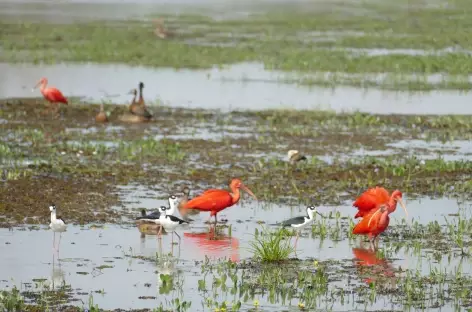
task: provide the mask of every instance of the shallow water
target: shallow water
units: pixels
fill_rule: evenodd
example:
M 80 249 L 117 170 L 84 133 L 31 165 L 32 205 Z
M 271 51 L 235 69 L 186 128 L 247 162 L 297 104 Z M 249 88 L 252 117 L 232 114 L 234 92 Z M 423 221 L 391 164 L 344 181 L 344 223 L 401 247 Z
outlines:
M 142 237 L 135 225 L 105 225 L 102 229 L 91 226 L 70 226 L 67 232 L 63 234 L 58 261 L 52 249 L 52 234 L 44 225 L 38 230 L 28 230 L 17 228 L 0 230 L 0 245 L 4 246 L 4 256 L 0 258 L 1 288 L 15 284 L 24 290 L 33 279 L 49 279 L 44 283 L 50 285 L 53 280 L 56 288 L 62 283 L 70 284 L 76 297 L 88 303 L 89 293 L 93 294 L 94 303 L 103 308 L 153 308 L 174 298 L 184 297 L 192 302 L 192 311 L 207 311 L 199 303 L 204 300 L 204 293 L 197 291 L 198 280 L 202 278 L 200 265 L 195 261 L 204 261 L 206 256 L 212 261 L 219 259 L 229 259 L 238 262 L 252 257 L 249 247 L 254 231 L 291 217 L 303 214 L 305 207 L 289 207 L 276 205 L 264 206 L 244 201 L 236 206 L 221 212 L 220 220 L 227 218 L 232 229 L 230 238 L 226 229 L 222 239 L 208 240 L 208 226 L 201 222 L 209 217 L 205 212 L 192 218 L 196 220 L 188 227 L 178 230 L 182 238 L 180 246 L 171 246 L 171 234 L 165 234 L 160 246 L 154 234 Z M 314 239 L 306 229 L 298 242 L 298 258 L 315 258 L 320 261 L 327 260 L 343 260 L 349 262 L 365 253 L 365 249 L 352 249 L 360 246 L 358 240 L 350 241 L 346 239 L 337 241 Z M 470 212 L 471 203 L 461 203 L 448 199 L 433 200 L 429 199 L 409 200 L 406 196 L 406 202 L 411 218 L 423 224 L 436 220 L 441 223 L 451 214 Z M 429 274 L 431 267 L 437 267 L 453 273 L 458 264 L 456 258 L 450 262 L 445 258 L 439 263 L 416 256 L 403 249 L 392 255 L 388 262 L 391 267 L 418 270 L 423 274 Z M 167 200 L 157 200 L 155 192 L 137 185 L 125 188 L 126 207 L 131 209 L 140 206 L 150 210 L 165 204 Z M 181 294 L 178 289 L 162 294 L 159 273 L 173 275 L 175 280 L 182 280 Z M 319 211 L 326 215 L 331 211 L 339 211 L 341 216 L 352 217 L 354 211 L 349 202 L 346 206 L 332 207 L 319 207 Z M 266 294 L 255 297 L 260 301 L 262 311 L 273 311 L 277 305 L 270 304 Z M 404 217 L 404 212 L 400 210 L 393 214 L 391 224 L 394 225 Z M 338 311 L 351 309 L 353 305 L 336 303 L 332 309 Z M 158 253 L 159 261 L 148 261 L 129 257 L 138 256 L 154 257 Z M 382 309 L 390 305 L 380 300 L 371 309 Z M 231 300 L 231 295 L 222 292 L 217 295 L 220 300 Z M 471 272 L 470 262 L 461 263 L 463 272 Z M 247 310 L 253 302 L 246 302 L 241 310 Z M 143 300 L 139 296 L 150 296 L 155 298 Z M 293 300 L 289 303 L 296 307 L 297 301 Z M 103 265 L 113 266 L 109 268 L 98 268 Z M 261 226 L 257 221 L 265 221 Z M 93 293 L 102 290 L 103 294 Z M 174 257 L 166 256 L 170 252 Z M 447 305 L 443 311 L 449 311 Z
M 47 66 L 24 64 L 8 64 L 2 63 L 0 69 L 3 74 L 0 78 L 0 97 L 35 97 L 40 96 L 39 90 L 32 94 L 31 89 L 42 76 L 48 77 L 50 84 L 61 89 L 66 96 L 83 96 L 90 100 L 107 100 L 128 104 L 131 100 L 127 93 L 141 81 L 145 83 L 145 99 L 150 103 L 158 100 L 170 106 L 195 108 L 218 109 L 223 111 L 240 110 L 257 110 L 286 108 L 297 109 L 324 109 L 338 111 L 357 111 L 384 114 L 472 114 L 472 107 L 467 94 L 454 91 L 436 91 L 424 93 L 395 92 L 372 89 L 368 90 L 350 87 L 340 87 L 335 89 L 319 87 L 306 87 L 276 82 L 283 73 L 265 70 L 261 64 L 246 63 L 227 67 L 221 70 L 216 68 L 209 70 L 178 70 L 164 68 L 156 69 L 118 65 L 76 64 L 64 64 Z M 108 79 L 114 77 L 113 83 Z M 107 95 L 114 95 L 110 99 Z

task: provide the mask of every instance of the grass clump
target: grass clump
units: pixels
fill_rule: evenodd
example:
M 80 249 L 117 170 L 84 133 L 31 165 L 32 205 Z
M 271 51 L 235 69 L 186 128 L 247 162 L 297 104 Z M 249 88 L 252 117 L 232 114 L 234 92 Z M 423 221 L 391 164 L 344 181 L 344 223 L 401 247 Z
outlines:
M 290 239 L 287 239 L 287 231 L 282 228 L 274 232 L 266 230 L 260 233 L 256 232 L 254 239 L 254 241 L 250 242 L 250 248 L 253 253 L 255 258 L 263 262 L 274 262 L 288 260 L 290 255 L 294 252 L 294 248 L 291 244 Z
M 13 312 L 21 312 L 25 310 L 26 306 L 24 302 L 24 299 L 21 295 L 19 290 L 15 287 L 9 291 L 8 290 L 4 290 L 0 292 L 0 311 Z

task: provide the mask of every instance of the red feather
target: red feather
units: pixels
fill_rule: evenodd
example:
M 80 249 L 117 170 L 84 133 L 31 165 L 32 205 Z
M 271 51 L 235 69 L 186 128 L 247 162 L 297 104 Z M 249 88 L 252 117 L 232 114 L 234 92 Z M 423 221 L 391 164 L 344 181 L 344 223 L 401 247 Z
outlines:
M 233 199 L 229 191 L 223 190 L 212 189 L 206 191 L 201 195 L 192 199 L 185 204 L 183 208 L 190 209 L 195 209 L 203 211 L 211 211 L 213 215 L 218 212 L 234 204 Z
M 369 234 L 375 236 L 385 231 L 389 223 L 389 219 L 388 214 L 386 218 L 386 222 L 382 223 L 381 221 L 382 213 L 375 214 L 378 210 L 375 209 L 366 214 L 362 220 L 354 227 L 352 233 L 355 234 Z
M 387 204 L 390 198 L 388 191 L 382 187 L 374 187 L 376 188 L 371 188 L 367 190 L 359 196 L 353 204 L 354 207 L 358 208 L 358 211 L 354 218 L 363 217 L 373 210 L 379 207 L 384 204 Z
M 68 101 L 64 96 L 58 89 L 53 87 L 48 87 L 50 88 L 46 88 L 43 90 L 41 90 L 41 92 L 45 98 L 47 100 L 52 103 L 59 103 L 68 104 Z

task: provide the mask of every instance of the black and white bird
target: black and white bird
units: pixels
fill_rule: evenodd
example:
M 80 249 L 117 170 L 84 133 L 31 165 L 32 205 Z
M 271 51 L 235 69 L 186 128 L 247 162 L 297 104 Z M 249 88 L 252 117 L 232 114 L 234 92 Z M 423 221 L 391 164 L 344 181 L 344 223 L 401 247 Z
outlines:
M 158 211 L 153 212 L 147 215 L 144 209 L 141 212 L 141 216 L 135 219 L 138 221 L 149 222 L 150 222 L 154 223 L 158 225 L 159 225 L 158 236 L 162 236 L 162 227 L 160 218 L 161 214 L 161 209 Z M 169 206 L 166 210 L 166 214 L 171 215 L 173 215 L 177 208 L 178 200 L 178 198 L 174 195 L 172 195 L 168 197 Z M 161 208 L 164 207 L 163 205 Z
M 295 246 L 298 240 L 299 234 L 299 233 L 303 228 L 313 223 L 314 219 L 314 215 L 315 213 L 323 217 L 323 215 L 318 212 L 314 206 L 310 206 L 306 208 L 307 216 L 300 216 L 292 218 L 282 222 L 281 225 L 284 227 L 291 227 L 296 229 L 297 235 Z
M 59 241 L 57 251 L 58 253 L 61 239 L 62 232 L 65 232 L 67 228 L 66 224 L 62 218 L 57 216 L 56 211 L 57 210 L 55 205 L 51 204 L 49 207 L 50 213 L 51 211 L 51 217 L 50 215 L 51 222 L 49 226 L 54 233 L 53 238 L 53 249 L 56 250 L 55 245 L 55 236 L 56 232 L 59 232 Z
M 287 153 L 290 164 L 295 164 L 303 160 L 307 160 L 306 156 L 300 154 L 298 150 L 289 150 L 288 153 Z
M 160 222 L 161 226 L 165 229 L 166 232 L 172 232 L 172 235 L 173 235 L 175 231 L 176 228 L 184 224 L 189 224 L 189 222 L 181 219 L 173 215 L 167 214 L 167 208 L 163 206 L 161 208 Z M 180 237 L 181 236 L 176 233 L 175 233 L 178 237 L 180 242 Z M 173 240 L 173 236 L 172 236 L 172 240 Z

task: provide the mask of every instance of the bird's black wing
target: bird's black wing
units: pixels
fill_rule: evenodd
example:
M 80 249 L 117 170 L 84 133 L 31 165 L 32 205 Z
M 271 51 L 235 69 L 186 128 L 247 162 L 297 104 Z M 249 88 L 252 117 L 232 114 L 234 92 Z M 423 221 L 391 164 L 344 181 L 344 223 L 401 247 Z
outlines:
M 297 216 L 299 217 L 296 217 L 286 220 L 282 222 L 281 221 L 281 225 L 285 227 L 287 226 L 291 226 L 293 224 L 300 224 L 304 223 L 305 219 L 305 217 L 301 216 Z
M 168 217 L 171 221 L 176 222 L 178 222 L 180 224 L 184 223 L 188 223 L 190 222 L 181 219 L 175 216 L 171 215 L 166 215 L 166 217 Z
M 148 219 L 149 220 L 159 219 L 160 217 L 160 212 L 158 211 L 154 211 L 156 212 L 153 212 L 148 215 L 141 215 L 141 216 L 136 218 L 136 220 Z
M 66 224 L 65 220 L 60 216 L 57 216 L 56 218 L 57 220 L 61 220 L 64 224 Z

